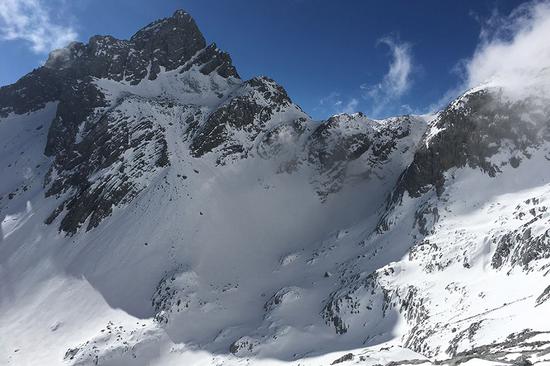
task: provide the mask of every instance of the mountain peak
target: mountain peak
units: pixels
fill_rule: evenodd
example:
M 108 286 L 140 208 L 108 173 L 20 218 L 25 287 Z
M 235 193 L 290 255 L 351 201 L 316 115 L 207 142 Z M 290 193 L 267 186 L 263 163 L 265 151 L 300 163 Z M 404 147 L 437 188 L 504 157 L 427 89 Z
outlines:
M 172 16 L 172 18 L 192 18 L 189 13 L 182 9 L 177 9 Z
M 112 79 L 118 81 L 127 81 L 135 85 L 145 78 L 153 81 L 163 69 L 169 71 L 185 65 L 185 71 L 195 65 L 204 73 L 216 72 L 223 77 L 239 77 L 235 69 L 232 65 L 230 56 L 211 45 L 207 47 L 206 41 L 194 20 L 185 10 L 177 10 L 172 16 L 154 21 L 138 31 L 128 40 L 120 40 L 110 36 L 92 36 L 88 43 L 74 42 L 62 49 L 55 50 L 51 52 L 44 66 L 54 70 L 70 70 L 68 74 L 80 78 L 88 76 Z
M 169 45 L 183 47 L 189 50 L 195 49 L 197 51 L 205 47 L 207 43 L 194 20 L 188 13 L 183 10 L 177 10 L 172 16 L 154 21 L 138 31 L 129 40 L 139 46 L 145 47 L 151 42 L 156 46 L 160 46 L 157 41 L 167 41 Z

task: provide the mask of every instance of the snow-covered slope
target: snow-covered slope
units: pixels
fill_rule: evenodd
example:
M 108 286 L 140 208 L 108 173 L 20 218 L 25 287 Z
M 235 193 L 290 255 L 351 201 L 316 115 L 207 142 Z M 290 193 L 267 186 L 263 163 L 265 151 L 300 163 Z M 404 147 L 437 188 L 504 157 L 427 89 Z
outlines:
M 372 120 L 360 113 L 336 115 L 325 121 L 314 121 L 291 101 L 284 88 L 265 76 L 242 81 L 227 54 L 206 42 L 189 14 L 179 10 L 171 17 L 150 24 L 127 41 L 97 35 L 87 44 L 76 43 L 52 53 L 47 63 L 12 85 L 0 88 L 0 363 L 12 365 L 58 365 L 363 364 L 502 364 L 550 360 L 549 274 L 550 243 L 548 201 L 550 194 L 548 107 L 535 100 L 508 101 L 496 85 L 468 91 L 436 115 Z

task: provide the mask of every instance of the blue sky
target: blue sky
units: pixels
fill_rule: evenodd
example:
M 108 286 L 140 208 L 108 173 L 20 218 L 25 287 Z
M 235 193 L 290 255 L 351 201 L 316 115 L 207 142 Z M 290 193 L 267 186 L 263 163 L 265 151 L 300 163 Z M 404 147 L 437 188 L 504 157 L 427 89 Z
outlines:
M 511 0 L 490 1 L 482 0 L 361 1 L 295 0 L 131 0 L 1 0 L 0 8 L 0 85 L 12 83 L 45 60 L 50 49 L 73 39 L 85 41 L 94 34 L 110 34 L 120 38 L 128 38 L 141 27 L 158 18 L 168 16 L 181 7 L 192 14 L 207 39 L 230 53 L 243 79 L 263 74 L 272 77 L 285 87 L 293 100 L 312 116 L 320 119 L 339 112 L 362 111 L 373 117 L 382 117 L 395 114 L 427 112 L 445 100 L 464 84 L 460 64 L 472 57 L 480 42 L 480 32 L 495 13 L 507 14 L 523 2 Z M 26 16 L 27 20 L 14 16 L 14 9 L 20 9 L 18 15 Z

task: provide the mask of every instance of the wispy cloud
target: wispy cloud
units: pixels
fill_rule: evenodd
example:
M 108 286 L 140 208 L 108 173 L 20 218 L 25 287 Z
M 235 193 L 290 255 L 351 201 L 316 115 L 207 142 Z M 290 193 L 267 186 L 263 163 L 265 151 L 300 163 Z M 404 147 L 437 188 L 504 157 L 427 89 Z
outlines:
M 406 42 L 401 42 L 395 37 L 387 36 L 379 40 L 378 44 L 386 45 L 390 49 L 391 59 L 388 71 L 384 76 L 380 82 L 374 85 L 363 84 L 361 87 L 365 92 L 364 97 L 372 102 L 373 106 L 372 114 L 378 114 L 389 103 L 397 100 L 409 90 L 412 82 L 411 73 L 413 69 L 413 61 L 410 44 Z
M 45 53 L 57 48 L 63 47 L 71 41 L 77 39 L 77 33 L 74 28 L 68 25 L 61 24 L 58 19 L 54 18 L 51 6 L 53 2 L 49 1 L 50 7 L 46 6 L 44 2 L 40 0 L 0 0 L 0 39 L 5 40 L 22 40 L 27 42 L 34 53 Z
M 402 42 L 395 37 L 388 36 L 382 38 L 377 41 L 377 45 L 384 45 L 388 47 L 390 51 L 390 60 L 387 73 L 381 79 L 377 84 L 364 84 L 360 85 L 361 94 L 356 97 L 351 97 L 344 98 L 339 92 L 333 92 L 326 96 L 320 100 L 318 106 L 315 110 L 324 113 L 333 114 L 357 112 L 360 104 L 367 104 L 370 108 L 369 115 L 375 118 L 380 117 L 391 108 L 391 112 L 404 113 L 409 113 L 414 110 L 408 105 L 399 103 L 399 99 L 409 91 L 412 83 L 413 60 L 410 43 Z
M 359 101 L 357 98 L 351 98 L 347 99 L 342 97 L 340 93 L 336 92 L 331 92 L 330 94 L 320 99 L 318 105 L 315 109 L 316 110 L 330 115 L 343 113 L 347 113 L 349 114 L 357 112 Z
M 357 109 L 359 102 L 356 98 L 351 98 L 348 102 L 343 105 L 342 112 L 345 113 L 352 113 L 357 112 Z

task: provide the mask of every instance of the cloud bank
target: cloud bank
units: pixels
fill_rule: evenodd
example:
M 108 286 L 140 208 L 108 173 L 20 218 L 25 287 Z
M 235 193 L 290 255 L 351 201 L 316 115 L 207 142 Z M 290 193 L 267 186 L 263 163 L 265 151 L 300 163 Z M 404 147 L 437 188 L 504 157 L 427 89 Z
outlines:
M 43 1 L 39 0 L 0 0 L 0 39 L 5 40 L 23 40 L 28 42 L 32 51 L 36 53 L 46 53 L 54 49 L 62 47 L 66 45 L 71 41 L 77 39 L 77 32 L 70 26 L 59 24 L 52 16 L 51 8 L 46 7 Z
M 506 94 L 514 98 L 522 98 L 530 96 L 545 97 L 550 97 L 550 1 L 536 1 L 522 5 L 507 16 L 494 15 L 487 21 L 482 30 L 480 37 L 481 41 L 471 59 L 465 63 L 465 79 L 466 87 L 470 88 L 482 85 L 491 85 L 502 87 Z

